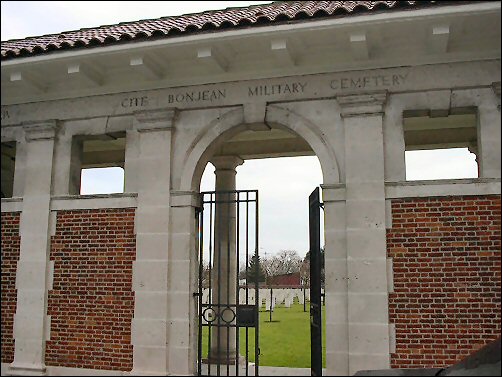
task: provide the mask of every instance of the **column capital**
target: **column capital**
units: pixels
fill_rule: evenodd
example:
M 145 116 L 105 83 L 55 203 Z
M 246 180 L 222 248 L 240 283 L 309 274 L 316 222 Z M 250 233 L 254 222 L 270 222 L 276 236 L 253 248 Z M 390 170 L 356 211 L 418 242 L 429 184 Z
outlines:
M 243 164 L 244 160 L 237 156 L 213 156 L 210 160 L 210 161 L 215 167 L 216 171 L 223 170 L 235 170 L 236 167 Z
M 51 140 L 55 138 L 57 133 L 58 127 L 58 122 L 55 120 L 44 120 L 46 121 L 28 122 L 22 124 L 25 135 L 25 138 L 27 142 L 38 140 Z
M 177 113 L 176 109 L 172 109 L 162 110 L 146 110 L 138 111 L 134 113 L 134 128 L 139 132 L 157 131 L 164 130 L 171 130 L 174 128 L 174 124 Z
M 366 94 L 348 95 L 337 96 L 336 98 L 341 108 L 341 115 L 343 118 L 348 117 L 362 117 L 383 114 L 385 105 L 387 98 L 387 91 Z

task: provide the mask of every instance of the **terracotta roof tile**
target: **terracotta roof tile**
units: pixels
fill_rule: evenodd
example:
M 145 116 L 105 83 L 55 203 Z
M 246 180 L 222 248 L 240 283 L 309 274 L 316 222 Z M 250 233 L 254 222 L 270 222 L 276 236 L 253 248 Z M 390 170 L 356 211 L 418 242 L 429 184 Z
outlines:
M 268 4 L 203 12 L 199 13 L 122 23 L 70 31 L 66 31 L 61 33 L 1 42 L 1 56 L 2 60 L 48 53 L 61 50 L 92 47 L 125 42 L 135 40 L 142 40 L 172 37 L 183 34 L 223 30 L 230 28 L 251 27 L 326 17 L 339 17 L 356 13 L 381 10 L 404 9 L 412 9 L 440 4 L 451 3 L 450 1 L 279 1 Z

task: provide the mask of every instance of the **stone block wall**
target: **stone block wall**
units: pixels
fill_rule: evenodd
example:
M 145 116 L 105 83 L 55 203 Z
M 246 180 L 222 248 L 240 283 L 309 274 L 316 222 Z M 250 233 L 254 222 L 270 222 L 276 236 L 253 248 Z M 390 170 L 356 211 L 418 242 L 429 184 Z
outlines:
M 1 239 L 1 304 L 1 359 L 2 363 L 11 363 L 14 358 L 14 346 L 13 327 L 14 315 L 16 311 L 17 298 L 16 281 L 16 271 L 20 253 L 20 237 L 19 233 L 20 217 L 20 213 L 1 213 L 1 230 L 2 234 Z
M 501 195 L 469 196 L 392 199 L 392 228 L 387 231 L 388 258 L 392 258 L 394 291 L 389 294 L 389 317 L 396 330 L 395 352 L 391 354 L 391 366 L 397 368 L 440 367 L 452 364 L 500 336 L 501 328 Z
M 131 343 L 131 323 L 134 312 L 134 293 L 132 289 L 132 270 L 136 252 L 134 225 L 135 210 L 130 208 L 122 209 L 73 210 L 58 212 L 55 234 L 52 238 L 50 260 L 54 262 L 53 289 L 48 292 L 48 314 L 51 318 L 50 340 L 46 343 L 46 365 L 54 366 L 131 371 L 133 356 L 133 347 Z

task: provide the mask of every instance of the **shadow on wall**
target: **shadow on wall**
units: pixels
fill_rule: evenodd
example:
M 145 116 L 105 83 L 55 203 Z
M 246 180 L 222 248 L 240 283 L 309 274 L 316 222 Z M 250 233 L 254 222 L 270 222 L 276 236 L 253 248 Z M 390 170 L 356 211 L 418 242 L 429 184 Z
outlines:
M 447 368 L 422 368 L 400 369 L 368 370 L 360 371 L 354 374 L 356 376 L 501 376 L 501 337 L 486 345 L 477 351 Z

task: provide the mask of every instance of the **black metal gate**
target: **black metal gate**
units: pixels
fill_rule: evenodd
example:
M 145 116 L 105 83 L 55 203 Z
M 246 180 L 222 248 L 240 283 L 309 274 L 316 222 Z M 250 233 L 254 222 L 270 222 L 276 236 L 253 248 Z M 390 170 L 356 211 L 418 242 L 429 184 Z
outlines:
M 198 302 L 198 375 L 227 376 L 231 375 L 258 376 L 259 364 L 259 283 L 260 270 L 258 251 L 258 190 L 236 190 L 234 191 L 201 192 L 201 205 L 198 217 L 199 269 Z
M 322 336 L 321 307 L 321 258 L 320 235 L 320 210 L 322 205 L 320 202 L 319 188 L 317 187 L 309 197 L 309 232 L 310 254 L 310 313 L 311 335 L 311 376 L 322 376 Z

